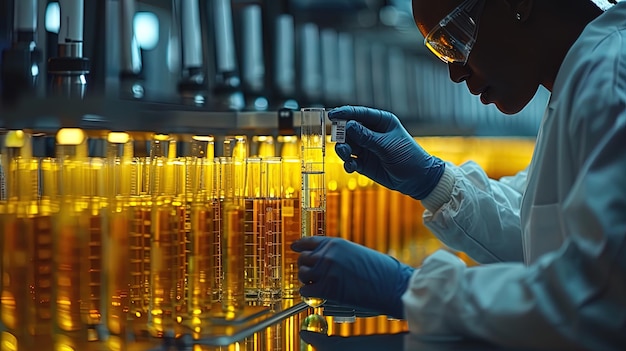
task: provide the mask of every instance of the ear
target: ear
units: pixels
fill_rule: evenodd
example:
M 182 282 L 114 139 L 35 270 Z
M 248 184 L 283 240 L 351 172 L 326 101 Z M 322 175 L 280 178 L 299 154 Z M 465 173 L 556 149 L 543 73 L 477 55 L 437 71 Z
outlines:
M 532 10 L 534 0 L 504 0 L 510 9 L 513 17 L 516 21 L 521 22 L 525 22 L 529 17 Z

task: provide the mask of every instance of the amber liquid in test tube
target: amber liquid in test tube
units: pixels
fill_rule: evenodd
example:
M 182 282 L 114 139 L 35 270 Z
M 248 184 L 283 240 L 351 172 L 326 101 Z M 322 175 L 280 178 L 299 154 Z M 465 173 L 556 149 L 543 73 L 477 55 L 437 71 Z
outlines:
M 244 287 L 246 300 L 251 301 L 257 300 L 259 296 L 260 282 L 260 264 L 263 259 L 260 254 L 260 243 L 262 227 L 264 222 L 263 201 L 261 197 L 261 159 L 257 157 L 249 157 L 246 161 L 246 184 L 244 206 L 244 238 L 245 242 L 244 247 Z
M 150 176 L 150 149 L 148 145 L 149 140 L 152 140 L 153 136 L 140 133 L 130 135 L 132 151 L 128 151 L 132 157 L 128 170 L 130 175 L 127 181 L 130 187 L 129 214 L 131 222 L 128 235 L 129 255 L 130 259 L 129 270 L 131 282 L 129 287 L 130 291 L 130 308 L 129 313 L 132 317 L 134 331 L 144 331 L 148 324 L 148 314 L 150 303 L 150 281 L 151 277 L 150 264 L 151 231 L 152 223 L 152 204 Z
M 52 231 L 50 219 L 50 208 L 45 209 L 38 205 L 37 192 L 37 184 L 44 179 L 38 177 L 39 162 L 32 157 L 31 136 L 20 130 L 7 132 L 2 152 L 2 165 L 4 176 L 4 196 L 0 204 L 0 226 L 2 234 L 2 274 L 3 278 L 2 291 L 2 323 L 5 327 L 1 337 L 3 349 L 22 350 L 37 348 L 37 340 L 50 335 L 52 331 L 51 303 L 52 297 Z M 41 170 L 41 174 L 50 174 Z
M 301 208 L 302 212 L 301 223 L 301 233 L 302 237 L 311 236 L 326 236 L 326 189 L 324 164 L 326 135 L 326 113 L 324 108 L 302 108 L 301 113 L 301 173 L 302 183 L 301 187 L 302 195 Z M 314 297 L 303 297 L 303 301 L 312 307 L 320 307 L 326 300 Z
M 244 309 L 245 297 L 244 260 L 243 260 L 245 249 L 244 229 L 246 170 L 247 144 L 245 137 L 241 136 L 226 137 L 224 148 L 225 157 L 220 157 L 220 181 L 222 194 L 221 199 L 222 203 L 221 212 L 222 216 L 221 229 L 221 262 L 222 284 L 221 297 L 222 317 L 228 320 L 236 319 L 241 315 Z
M 281 294 L 280 278 L 282 249 L 281 188 L 281 167 L 280 158 L 276 157 L 256 158 L 247 158 L 247 182 L 245 206 L 245 279 L 246 299 L 250 301 L 259 301 L 263 304 L 269 304 Z
M 119 132 L 110 132 L 107 138 L 107 173 L 108 177 L 107 190 L 109 199 L 108 220 L 108 229 L 105 236 L 104 245 L 104 256 L 106 257 L 105 274 L 107 278 L 106 289 L 106 325 L 110 335 L 124 345 L 126 340 L 125 336 L 131 331 L 134 312 L 132 308 L 132 282 L 131 278 L 136 269 L 136 263 L 131 258 L 131 248 L 130 244 L 131 232 L 131 194 L 132 182 L 131 178 L 133 158 L 132 141 L 127 133 Z
M 175 325 L 176 311 L 179 301 L 180 291 L 183 287 L 184 267 L 180 265 L 181 247 L 181 241 L 184 242 L 177 227 L 178 221 L 178 213 L 175 203 L 175 176 L 174 159 L 176 155 L 176 141 L 165 135 L 156 135 L 151 146 L 151 158 L 150 162 L 152 207 L 151 222 L 150 268 L 151 272 L 149 330 L 152 335 L 159 337 L 172 333 Z
M 102 251 L 108 215 L 108 196 L 104 188 L 109 181 L 107 174 L 106 162 L 107 145 L 106 136 L 99 132 L 87 137 L 88 157 L 85 166 L 85 177 L 83 181 L 85 188 L 83 195 L 86 206 L 85 211 L 88 219 L 86 236 L 83 240 L 83 253 L 81 265 L 81 281 L 85 282 L 85 287 L 82 293 L 82 304 L 83 318 L 93 336 L 89 335 L 90 341 L 97 337 L 96 326 L 102 322 L 102 305 L 103 293 L 102 288 L 103 255 Z
M 55 320 L 58 334 L 65 336 L 72 336 L 67 341 L 69 348 L 75 342 L 86 341 L 86 337 L 93 338 L 95 331 L 91 328 L 85 329 L 84 324 L 88 325 L 97 317 L 92 314 L 89 297 L 85 295 L 90 292 L 90 281 L 85 271 L 87 267 L 84 260 L 87 254 L 84 244 L 89 238 L 87 231 L 90 221 L 90 215 L 87 209 L 89 204 L 86 195 L 87 175 L 88 171 L 86 135 L 81 129 L 60 129 L 56 135 L 57 155 L 59 170 L 59 193 L 58 202 L 59 210 L 54 221 L 54 240 L 55 282 L 54 286 L 55 296 Z M 61 343 L 66 344 L 66 340 Z
M 216 230 L 215 226 L 220 223 L 214 220 L 216 215 L 215 211 L 220 208 L 216 205 L 216 184 L 214 154 L 214 138 L 210 136 L 194 136 L 191 145 L 191 158 L 188 170 L 192 196 L 191 211 L 190 250 L 188 257 L 188 299 L 187 312 L 193 332 L 197 334 L 201 333 L 204 321 L 209 315 L 214 300 L 214 261 L 216 253 L 215 238 Z
M 260 221 L 261 225 L 259 244 L 260 270 L 260 283 L 259 298 L 265 305 L 281 297 L 281 277 L 282 247 L 282 213 L 281 194 L 282 178 L 281 159 L 278 157 L 268 157 L 261 160 L 261 199 L 263 202 L 261 209 L 263 216 Z
M 282 263 L 281 267 L 282 279 L 282 298 L 293 299 L 299 297 L 299 291 L 300 285 L 298 277 L 298 267 L 297 262 L 299 254 L 290 249 L 290 244 L 301 238 L 301 210 L 300 206 L 301 182 L 300 147 L 298 137 L 294 136 L 282 136 L 278 138 L 282 146 L 281 152 L 282 174 L 282 193 L 281 208 L 282 230 Z

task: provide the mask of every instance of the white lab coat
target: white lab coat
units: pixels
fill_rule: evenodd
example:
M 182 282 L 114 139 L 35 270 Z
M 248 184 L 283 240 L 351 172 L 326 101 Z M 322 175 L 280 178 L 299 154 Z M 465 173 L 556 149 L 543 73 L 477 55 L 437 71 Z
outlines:
M 478 337 L 501 345 L 549 349 L 626 350 L 626 1 L 612 8 L 588 25 L 567 55 L 558 73 L 551 98 L 540 129 L 532 161 L 527 171 L 499 181 L 490 180 L 474 162 L 459 167 L 448 165 L 440 183 L 424 202 L 426 208 L 433 204 L 432 197 L 450 200 L 424 212 L 425 224 L 448 246 L 465 252 L 484 265 L 469 268 L 452 254 L 440 251 L 430 256 L 414 274 L 403 297 L 406 318 L 413 333 Z

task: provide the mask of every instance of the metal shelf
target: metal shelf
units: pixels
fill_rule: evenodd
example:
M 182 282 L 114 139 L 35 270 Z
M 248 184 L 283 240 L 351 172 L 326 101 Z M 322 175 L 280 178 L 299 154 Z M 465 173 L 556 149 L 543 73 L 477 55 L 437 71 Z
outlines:
M 90 98 L 79 100 L 52 98 L 25 99 L 18 105 L 12 108 L 0 107 L 0 129 L 28 129 L 40 132 L 52 132 L 64 127 L 75 127 L 90 130 L 135 131 L 162 133 L 203 134 L 224 135 L 230 133 L 255 134 L 279 134 L 279 111 L 244 111 L 222 110 L 209 106 L 198 107 L 172 103 L 164 103 L 105 98 Z M 448 125 L 426 124 L 415 121 L 405 121 L 405 127 L 413 136 L 436 135 L 472 135 L 473 131 Z M 293 133 L 299 126 L 299 118 L 293 118 Z

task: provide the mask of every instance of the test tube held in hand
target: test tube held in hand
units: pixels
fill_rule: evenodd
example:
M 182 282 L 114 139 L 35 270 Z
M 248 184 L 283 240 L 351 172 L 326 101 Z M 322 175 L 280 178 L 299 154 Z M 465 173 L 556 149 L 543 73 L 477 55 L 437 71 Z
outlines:
M 302 193 L 301 210 L 301 231 L 302 237 L 320 235 L 325 235 L 326 229 L 326 192 L 324 163 L 326 135 L 326 113 L 324 108 L 301 108 L 301 188 Z M 303 301 L 312 307 L 319 307 L 326 301 L 322 299 L 302 296 Z

